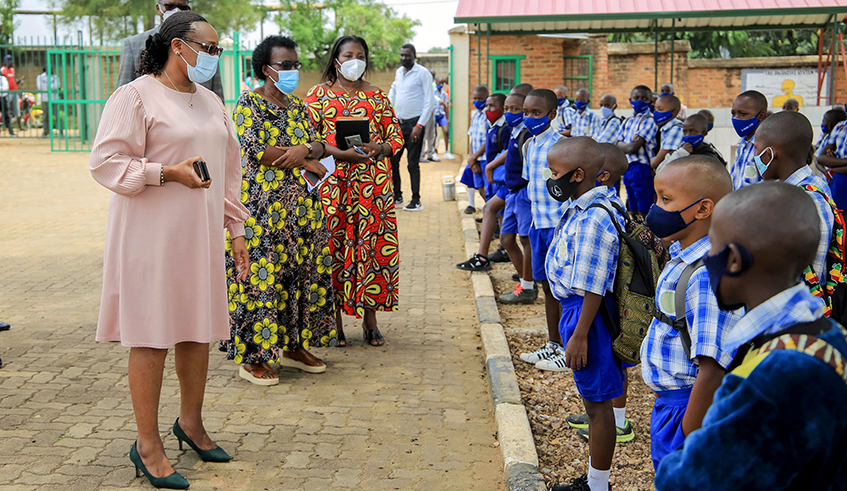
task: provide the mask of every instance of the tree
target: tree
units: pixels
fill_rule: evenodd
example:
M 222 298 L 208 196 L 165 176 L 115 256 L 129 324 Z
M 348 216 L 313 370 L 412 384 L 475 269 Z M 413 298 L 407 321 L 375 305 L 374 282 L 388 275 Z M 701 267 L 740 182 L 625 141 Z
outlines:
M 90 28 L 92 38 L 102 44 L 109 41 L 115 41 L 140 32 L 141 28 L 148 29 L 154 25 L 156 15 L 155 0 L 61 0 L 63 13 L 62 21 L 68 25 L 86 21 Z M 193 10 L 203 15 L 218 32 L 221 38 L 235 30 L 254 27 L 261 15 L 255 0 L 194 0 L 191 5 Z M 12 0 L 0 0 L 2 2 Z
M 437 47 L 433 47 L 429 49 L 428 53 L 433 54 L 442 54 L 450 52 L 448 48 Z
M 11 44 L 12 42 L 15 25 L 14 20 L 14 12 L 19 6 L 21 0 L 0 0 L 0 44 Z
M 375 0 L 329 0 L 318 5 L 309 0 L 289 0 L 288 7 L 289 11 L 277 14 L 276 21 L 282 32 L 296 40 L 304 56 L 302 61 L 307 68 L 314 69 L 322 67 L 326 61 L 335 39 L 343 35 L 356 35 L 365 39 L 369 47 L 372 68 L 381 69 L 397 60 L 400 47 L 414 36 L 413 29 L 421 23 L 404 15 L 400 16 L 388 6 Z

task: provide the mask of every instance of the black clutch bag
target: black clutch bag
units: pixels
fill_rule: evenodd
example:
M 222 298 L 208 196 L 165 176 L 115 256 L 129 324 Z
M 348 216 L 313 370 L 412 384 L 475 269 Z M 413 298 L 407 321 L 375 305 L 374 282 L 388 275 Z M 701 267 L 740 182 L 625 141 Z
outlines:
M 355 142 L 359 145 L 370 142 L 369 125 L 369 120 L 366 118 L 350 118 L 340 117 L 336 119 L 336 147 L 341 150 L 346 150 L 352 146 L 350 142 Z

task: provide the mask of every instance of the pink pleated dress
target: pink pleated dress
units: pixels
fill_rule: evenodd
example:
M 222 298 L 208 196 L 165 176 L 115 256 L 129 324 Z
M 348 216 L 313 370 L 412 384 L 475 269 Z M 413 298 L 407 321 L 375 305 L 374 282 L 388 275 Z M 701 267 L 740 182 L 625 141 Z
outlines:
M 187 95 L 165 86 L 151 76 L 143 76 L 115 91 L 105 105 L 90 158 L 90 169 L 94 179 L 113 192 L 109 205 L 101 302 L 96 341 L 120 341 L 123 346 L 167 349 L 182 341 L 204 343 L 229 338 L 225 261 L 225 228 L 235 237 L 244 235 L 244 223 L 250 214 L 240 201 L 241 175 L 239 145 L 232 124 L 220 99 L 212 92 L 198 84 L 189 108 Z M 191 189 L 177 182 L 160 183 L 161 166 L 175 164 L 194 156 L 200 156 L 206 161 L 212 181 L 210 189 Z

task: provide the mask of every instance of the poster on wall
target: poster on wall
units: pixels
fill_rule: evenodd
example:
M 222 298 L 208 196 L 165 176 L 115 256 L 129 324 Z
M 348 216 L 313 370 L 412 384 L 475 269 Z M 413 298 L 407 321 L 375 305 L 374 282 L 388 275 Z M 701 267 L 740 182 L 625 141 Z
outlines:
M 796 99 L 801 107 L 817 105 L 817 95 L 818 73 L 817 68 L 789 68 L 785 69 L 742 69 L 742 91 L 755 90 L 764 94 L 768 99 L 770 106 L 776 108 L 781 108 L 787 99 Z M 821 96 L 829 94 L 829 76 L 824 81 L 824 89 Z

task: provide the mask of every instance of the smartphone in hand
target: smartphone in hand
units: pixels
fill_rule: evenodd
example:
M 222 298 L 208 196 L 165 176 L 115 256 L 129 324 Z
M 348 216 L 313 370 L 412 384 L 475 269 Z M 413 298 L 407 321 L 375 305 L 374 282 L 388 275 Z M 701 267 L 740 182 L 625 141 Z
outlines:
M 206 162 L 201 159 L 197 159 L 193 164 L 195 172 L 201 180 L 202 182 L 206 182 L 210 180 L 210 176 L 208 170 Z

